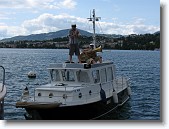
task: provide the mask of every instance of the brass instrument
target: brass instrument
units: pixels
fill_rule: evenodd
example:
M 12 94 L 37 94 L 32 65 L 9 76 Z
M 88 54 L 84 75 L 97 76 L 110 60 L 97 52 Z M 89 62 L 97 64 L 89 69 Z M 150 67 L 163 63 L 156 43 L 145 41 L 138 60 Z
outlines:
M 100 46 L 96 48 L 92 51 L 98 52 L 102 52 L 102 47 Z

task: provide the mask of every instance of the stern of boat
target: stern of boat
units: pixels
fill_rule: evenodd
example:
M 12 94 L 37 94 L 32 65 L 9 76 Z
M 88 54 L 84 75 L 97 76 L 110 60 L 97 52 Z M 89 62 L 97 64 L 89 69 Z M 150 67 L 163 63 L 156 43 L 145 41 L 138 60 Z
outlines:
M 119 106 L 123 105 L 126 101 L 130 98 L 131 94 L 130 79 L 130 78 L 122 76 L 123 77 L 120 77 L 116 78 L 115 83 L 114 81 L 115 84 L 113 85 L 115 85 L 114 89 L 117 94 Z

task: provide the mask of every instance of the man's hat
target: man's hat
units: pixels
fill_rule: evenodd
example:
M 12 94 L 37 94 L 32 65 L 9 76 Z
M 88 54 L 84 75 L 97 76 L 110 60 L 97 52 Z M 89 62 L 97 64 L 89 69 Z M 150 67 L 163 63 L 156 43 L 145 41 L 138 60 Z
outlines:
M 76 24 L 72 24 L 72 27 L 76 27 Z
M 94 46 L 93 42 L 92 44 L 91 42 L 90 46 Z

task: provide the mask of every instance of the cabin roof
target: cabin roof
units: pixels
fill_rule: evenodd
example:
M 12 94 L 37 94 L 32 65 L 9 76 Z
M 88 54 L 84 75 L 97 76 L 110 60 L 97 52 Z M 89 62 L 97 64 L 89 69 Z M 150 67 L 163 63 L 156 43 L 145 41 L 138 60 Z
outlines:
M 81 63 L 83 64 L 77 63 L 53 63 L 49 65 L 48 69 L 86 69 L 95 68 L 108 65 L 112 65 L 114 63 L 112 62 L 102 62 L 104 63 L 90 64 L 89 65 L 86 63 Z

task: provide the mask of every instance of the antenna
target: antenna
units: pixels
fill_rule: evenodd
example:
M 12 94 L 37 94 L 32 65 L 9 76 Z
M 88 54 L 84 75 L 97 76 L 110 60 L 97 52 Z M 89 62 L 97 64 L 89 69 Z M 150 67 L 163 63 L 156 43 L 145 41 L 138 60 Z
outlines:
M 88 21 L 92 21 L 91 13 L 91 9 L 90 12 L 90 18 L 86 18 L 90 20 Z
M 91 17 L 91 10 L 90 13 L 90 18 L 86 18 L 90 20 L 88 21 L 93 21 L 93 40 L 94 48 L 96 48 L 96 41 L 95 28 L 95 21 L 100 21 L 98 20 L 102 18 L 100 17 L 96 17 L 95 14 L 95 9 L 94 8 L 92 14 L 93 12 L 93 17 Z

